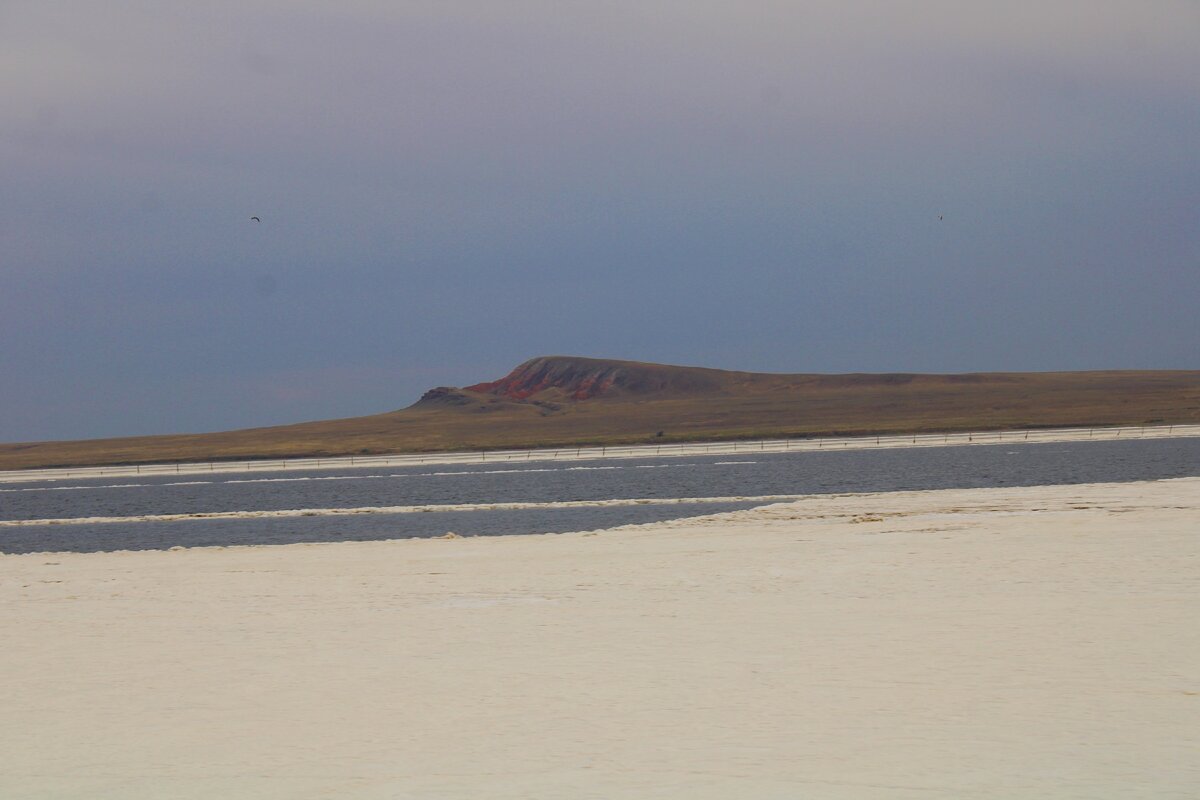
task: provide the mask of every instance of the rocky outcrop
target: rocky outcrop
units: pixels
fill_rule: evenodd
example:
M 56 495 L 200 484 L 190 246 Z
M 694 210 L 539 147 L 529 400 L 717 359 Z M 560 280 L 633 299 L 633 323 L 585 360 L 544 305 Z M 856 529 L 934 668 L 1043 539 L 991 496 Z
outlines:
M 619 361 L 557 356 L 535 358 L 523 363 L 502 379 L 466 387 L 466 391 L 502 397 L 511 400 L 551 399 L 588 400 L 593 398 L 626 395 L 652 395 L 659 396 L 718 392 L 721 388 L 718 371 Z
M 424 406 L 461 406 L 468 405 L 474 401 L 459 389 L 452 387 L 436 387 L 424 393 L 415 405 Z

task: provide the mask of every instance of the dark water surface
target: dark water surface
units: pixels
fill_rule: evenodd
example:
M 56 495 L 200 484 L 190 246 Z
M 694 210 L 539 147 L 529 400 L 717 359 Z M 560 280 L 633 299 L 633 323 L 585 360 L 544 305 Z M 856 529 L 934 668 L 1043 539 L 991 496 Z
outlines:
M 681 505 L 550 509 L 491 510 L 337 516 L 240 518 L 236 519 L 158 521 L 27 527 L 0 529 L 0 553 L 15 553 L 53 551 L 85 552 L 249 544 L 285 544 L 305 542 L 356 541 L 404 538 L 430 538 L 453 532 L 463 536 L 544 533 L 587 530 L 658 521 L 753 507 L 757 503 L 702 503 Z
M 753 506 L 745 501 L 559 509 L 476 510 L 402 514 L 376 513 L 349 516 L 255 517 L 252 513 L 296 509 L 337 509 L 452 504 L 532 503 L 646 498 L 701 498 L 1112 482 L 1200 476 L 1200 438 L 1119 441 L 982 445 L 924 448 L 773 453 L 692 457 L 407 467 L 86 479 L 0 484 L 0 520 L 74 519 L 246 511 L 247 516 L 235 519 L 85 523 L 0 527 L 0 552 L 81 551 L 435 536 L 451 530 L 463 535 L 491 535 L 589 529 L 697 515 Z

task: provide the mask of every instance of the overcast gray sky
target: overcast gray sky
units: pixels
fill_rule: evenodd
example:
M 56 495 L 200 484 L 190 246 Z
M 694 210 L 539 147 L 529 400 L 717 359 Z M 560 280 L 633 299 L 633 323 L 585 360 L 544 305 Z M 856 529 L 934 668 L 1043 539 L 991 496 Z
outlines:
M 917 0 L 913 2 L 396 2 L 284 0 L 191 3 L 2 0 L 0 4 L 0 440 L 13 441 L 224 429 L 371 413 L 407 406 L 430 386 L 492 380 L 531 355 L 571 354 L 777 372 L 1061 370 L 1200 367 L 1200 3 Z

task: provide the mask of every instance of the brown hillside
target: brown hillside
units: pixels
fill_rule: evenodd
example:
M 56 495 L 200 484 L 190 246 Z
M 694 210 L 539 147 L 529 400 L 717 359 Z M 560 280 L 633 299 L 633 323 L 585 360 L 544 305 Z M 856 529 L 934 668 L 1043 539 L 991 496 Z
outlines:
M 726 372 L 712 369 L 673 367 L 636 362 L 604 360 L 575 357 L 550 356 L 532 359 L 520 365 L 505 377 L 497 381 L 468 386 L 466 390 L 513 400 L 583 400 L 626 396 L 663 397 L 693 394 L 720 394 L 730 382 L 740 376 L 753 377 L 748 373 Z
M 977 430 L 1005 428 L 1200 423 L 1200 371 L 1116 371 L 1052 373 L 894 374 L 765 374 L 571 357 L 541 357 L 525 362 L 503 378 L 462 388 L 438 387 L 407 409 L 372 416 L 218 433 L 0 445 L 0 469 L 63 465 L 287 457 L 705 439 Z

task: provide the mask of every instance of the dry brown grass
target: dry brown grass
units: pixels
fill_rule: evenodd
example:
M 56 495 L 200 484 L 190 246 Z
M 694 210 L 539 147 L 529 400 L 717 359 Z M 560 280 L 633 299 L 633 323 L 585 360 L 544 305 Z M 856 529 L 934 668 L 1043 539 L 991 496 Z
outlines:
M 58 466 L 509 448 L 686 440 L 954 431 L 1041 427 L 1200 423 L 1200 371 L 1131 371 L 949 375 L 778 375 L 692 370 L 703 379 L 701 390 L 618 393 L 574 402 L 553 386 L 537 395 L 541 405 L 481 392 L 454 390 L 450 402 L 424 402 L 403 410 L 371 416 L 218 433 L 0 445 L 0 469 Z M 641 370 L 687 371 L 691 368 L 636 365 Z M 585 365 L 634 363 L 578 360 Z

